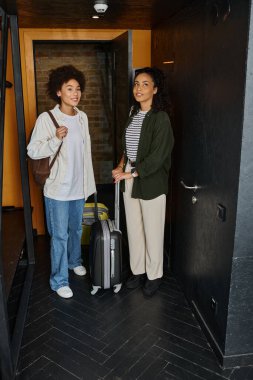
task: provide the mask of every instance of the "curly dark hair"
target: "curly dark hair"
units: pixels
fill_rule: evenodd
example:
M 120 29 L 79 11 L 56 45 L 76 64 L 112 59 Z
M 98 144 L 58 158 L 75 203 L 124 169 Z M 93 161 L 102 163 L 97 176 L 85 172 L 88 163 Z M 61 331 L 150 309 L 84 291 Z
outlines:
M 165 92 L 165 84 L 164 86 L 165 78 L 164 73 L 159 69 L 156 67 L 146 67 L 139 69 L 135 70 L 134 81 L 138 75 L 144 73 L 149 75 L 152 79 L 154 83 L 154 86 L 157 87 L 157 92 L 153 97 L 152 109 L 156 112 L 160 111 L 164 111 L 167 109 L 168 105 Z M 131 112 L 131 116 L 139 112 L 140 106 L 139 102 L 136 101 L 134 97 L 133 98 Z
M 49 79 L 46 85 L 47 89 L 47 93 L 50 97 L 52 99 L 55 101 L 60 104 L 61 103 L 61 99 L 57 96 L 57 92 L 62 89 L 62 85 L 72 79 L 74 79 L 79 83 L 81 91 L 82 92 L 84 91 L 86 82 L 84 74 L 73 66 L 71 65 L 65 65 L 49 71 Z

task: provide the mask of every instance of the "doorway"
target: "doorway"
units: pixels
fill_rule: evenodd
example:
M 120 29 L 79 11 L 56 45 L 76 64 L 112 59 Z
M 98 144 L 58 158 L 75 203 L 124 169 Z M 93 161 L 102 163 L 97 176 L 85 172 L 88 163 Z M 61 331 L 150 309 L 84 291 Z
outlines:
M 21 58 L 23 73 L 24 104 L 26 121 L 26 133 L 28 138 L 38 115 L 38 110 L 35 81 L 36 83 L 34 52 L 37 43 L 57 43 L 61 44 L 66 43 L 73 43 L 101 45 L 110 45 L 113 56 L 113 76 L 112 83 L 125 83 L 125 87 L 113 85 L 117 90 L 112 95 L 112 112 L 114 116 L 113 125 L 113 138 L 111 144 L 108 144 L 107 153 L 111 154 L 109 150 L 111 145 L 117 147 L 119 140 L 116 133 L 120 136 L 129 110 L 129 85 L 132 72 L 133 61 L 132 52 L 132 31 L 118 30 L 94 30 L 90 31 L 84 30 L 57 30 L 53 32 L 49 30 L 20 30 L 20 36 Z M 39 190 L 30 175 L 30 188 L 33 211 L 33 226 L 37 231 L 38 234 L 45 234 L 43 203 L 40 190 Z M 136 33 L 136 41 L 140 41 L 147 33 Z M 117 157 L 115 153 L 119 149 L 111 149 L 114 153 L 113 161 L 116 161 Z M 108 171 L 105 164 L 105 169 L 99 169 L 103 175 L 104 170 Z M 116 96 L 121 101 L 116 103 L 114 100 Z M 59 64 L 65 64 L 62 59 Z M 105 154 L 100 151 L 100 157 Z
M 79 104 L 79 109 L 87 114 L 89 122 L 89 129 L 91 137 L 93 162 L 96 184 L 106 184 L 111 183 L 111 172 L 113 164 L 113 110 L 112 106 L 113 66 L 112 68 L 113 57 L 112 44 L 109 42 L 63 42 L 47 41 L 45 42 L 34 42 L 34 49 L 35 73 L 37 113 L 38 115 L 43 112 L 53 108 L 56 103 L 48 97 L 46 93 L 46 85 L 50 70 L 63 65 L 72 65 L 76 67 L 85 74 L 86 82 L 86 87 Z

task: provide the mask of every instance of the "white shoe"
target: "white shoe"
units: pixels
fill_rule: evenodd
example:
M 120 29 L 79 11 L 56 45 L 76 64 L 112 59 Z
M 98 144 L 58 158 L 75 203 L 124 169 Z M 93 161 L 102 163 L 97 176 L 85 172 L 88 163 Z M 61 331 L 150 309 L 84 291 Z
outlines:
M 56 290 L 56 292 L 60 297 L 65 298 L 71 298 L 73 296 L 73 292 L 72 291 L 69 287 L 70 286 L 63 286 Z
M 85 267 L 83 266 L 78 266 L 74 268 L 73 269 L 74 273 L 79 276 L 83 276 L 86 275 L 87 272 Z

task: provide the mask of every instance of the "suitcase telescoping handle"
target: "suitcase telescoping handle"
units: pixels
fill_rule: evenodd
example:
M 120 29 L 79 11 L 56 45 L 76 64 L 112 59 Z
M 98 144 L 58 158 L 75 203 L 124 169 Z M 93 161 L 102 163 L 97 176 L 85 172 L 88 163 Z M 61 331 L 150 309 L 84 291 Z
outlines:
M 114 221 L 115 227 L 118 231 L 120 228 L 120 182 L 117 182 L 115 185 L 115 204 L 114 211 L 115 209 Z
M 115 209 L 114 218 L 114 224 L 116 229 L 119 230 L 120 226 L 120 182 L 117 182 L 115 185 L 115 204 L 114 211 Z M 98 221 L 99 219 L 98 213 L 97 196 L 97 192 L 95 192 L 94 195 L 95 213 L 95 220 Z
M 95 207 L 94 208 L 94 212 L 95 220 L 97 221 L 99 220 L 98 211 L 97 196 L 97 190 L 94 194 L 94 203 Z

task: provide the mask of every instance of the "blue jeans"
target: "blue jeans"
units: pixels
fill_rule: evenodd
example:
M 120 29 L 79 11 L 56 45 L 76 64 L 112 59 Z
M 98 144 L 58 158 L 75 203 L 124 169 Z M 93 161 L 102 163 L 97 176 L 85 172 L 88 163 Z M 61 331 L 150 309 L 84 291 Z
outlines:
M 47 226 L 51 239 L 50 250 L 51 260 L 51 264 L 50 287 L 55 291 L 61 287 L 69 285 L 68 277 L 68 269 L 72 269 L 82 264 L 81 255 L 82 216 L 85 200 L 61 201 L 55 200 L 50 198 L 44 197 L 45 201 L 45 206 Z

